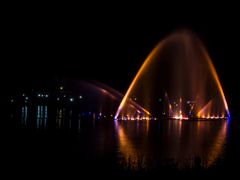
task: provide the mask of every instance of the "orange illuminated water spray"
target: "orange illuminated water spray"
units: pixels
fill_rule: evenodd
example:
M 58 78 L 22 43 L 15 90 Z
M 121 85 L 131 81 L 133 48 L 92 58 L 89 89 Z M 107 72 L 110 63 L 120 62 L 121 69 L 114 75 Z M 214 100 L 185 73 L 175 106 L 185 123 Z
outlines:
M 223 89 L 220 82 L 219 78 L 212 62 L 207 52 L 206 53 L 206 49 L 203 50 L 205 51 L 203 51 L 206 58 L 209 66 L 214 78 L 216 83 L 221 95 L 225 108 L 226 112 L 227 112 L 228 118 L 230 118 L 230 114 L 227 102 L 224 94 Z
M 145 61 L 144 62 L 140 69 L 137 73 L 137 74 L 134 78 L 123 99 L 121 102 L 119 107 L 116 113 L 115 118 L 116 119 L 118 118 L 119 114 L 122 110 L 122 109 L 125 104 L 127 100 L 129 95 L 138 79 L 141 74 L 146 66 L 147 66 L 152 57 L 156 52 L 162 44 L 164 42 L 160 42 L 162 43 L 159 43 L 149 55 Z M 145 113 L 147 113 L 149 115 L 151 114 L 147 111 L 148 110 L 143 109 Z
M 151 61 L 151 59 L 153 59 L 157 53 L 165 44 L 166 41 L 166 43 L 169 42 L 165 39 L 156 46 L 151 52 L 147 58 L 144 62 L 140 69 L 137 73 L 129 87 L 121 102 L 115 115 L 115 118 L 116 120 L 123 109 L 126 103 L 129 99 L 129 97 L 134 87 L 138 81 L 141 75 L 142 75 L 149 65 Z M 215 81 L 218 91 L 219 89 L 220 96 L 222 100 L 225 110 L 229 118 L 230 116 L 230 115 L 227 102 L 221 85 L 219 78 L 211 60 L 206 50 L 202 45 L 200 41 L 199 44 L 201 45 L 197 47 L 201 49 L 206 60 L 206 62 L 212 75 L 214 81 Z M 141 110 L 146 113 L 147 115 L 151 115 L 150 114 L 147 110 L 143 109 Z M 182 108 L 182 100 L 180 97 L 180 111 Z M 202 109 L 197 113 L 198 117 L 204 110 Z M 169 108 L 171 111 L 171 107 L 169 102 Z M 179 113 L 182 114 L 182 113 L 183 112 Z

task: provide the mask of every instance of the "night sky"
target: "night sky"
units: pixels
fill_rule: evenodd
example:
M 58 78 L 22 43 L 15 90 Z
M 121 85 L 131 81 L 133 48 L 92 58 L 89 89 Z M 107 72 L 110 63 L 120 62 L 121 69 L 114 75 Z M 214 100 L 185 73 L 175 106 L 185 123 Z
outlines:
M 128 7 L 114 6 L 114 8 L 95 6 L 82 7 L 72 9 L 56 8 L 46 9 L 39 8 L 11 10 L 5 13 L 3 17 L 4 21 L 2 37 L 3 41 L 2 53 L 2 67 L 1 76 L 3 87 L 7 93 L 20 87 L 29 87 L 36 82 L 39 83 L 56 78 L 87 79 L 93 79 L 104 83 L 124 93 L 134 76 L 148 54 L 156 44 L 168 34 L 180 28 L 187 28 L 195 32 L 200 38 L 209 52 L 218 73 L 221 81 L 232 112 L 235 114 L 239 113 L 240 97 L 238 93 L 240 84 L 238 67 L 239 56 L 240 28 L 238 25 L 240 14 L 233 9 L 206 8 L 199 8 L 198 12 L 195 8 L 174 8 L 170 6 L 159 5 L 145 6 L 138 8 L 134 6 Z

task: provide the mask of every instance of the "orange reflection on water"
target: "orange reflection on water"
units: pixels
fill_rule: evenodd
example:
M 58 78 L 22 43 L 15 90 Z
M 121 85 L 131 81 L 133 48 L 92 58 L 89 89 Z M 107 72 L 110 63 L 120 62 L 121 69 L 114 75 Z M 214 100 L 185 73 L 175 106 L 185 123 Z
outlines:
M 147 167 L 148 168 L 160 163 L 168 159 L 174 160 L 179 168 L 187 166 L 188 167 L 194 167 L 194 157 L 201 157 L 201 165 L 206 168 L 210 167 L 215 163 L 217 159 L 223 155 L 225 146 L 228 122 L 224 120 L 220 121 L 189 121 L 167 120 L 165 121 L 115 121 L 115 129 L 118 145 L 119 158 L 121 156 L 121 163 L 128 168 L 134 169 Z
M 209 150 L 207 163 L 206 166 L 209 167 L 212 165 L 219 156 L 222 152 L 223 154 L 223 147 L 226 141 L 227 127 L 228 126 L 227 121 L 225 121 L 222 126 L 215 138 L 215 140 L 214 140 L 212 145 Z
M 115 121 L 115 126 L 118 138 L 119 144 L 119 148 L 120 154 L 121 152 L 123 156 L 122 157 L 124 158 L 121 163 L 126 164 L 126 166 L 130 168 L 135 169 L 137 168 L 138 159 L 138 155 L 137 151 L 133 145 L 130 140 L 125 133 L 124 130 L 123 126 L 120 125 L 118 121 Z

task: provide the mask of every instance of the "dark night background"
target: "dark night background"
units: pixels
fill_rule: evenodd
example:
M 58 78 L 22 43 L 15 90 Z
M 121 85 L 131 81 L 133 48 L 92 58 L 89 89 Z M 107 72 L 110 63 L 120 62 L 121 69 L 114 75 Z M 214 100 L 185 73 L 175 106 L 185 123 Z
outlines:
M 234 9 L 229 7 L 219 8 L 220 6 L 208 7 L 208 4 L 200 6 L 196 3 L 192 7 L 184 6 L 176 6 L 153 4 L 149 6 L 144 6 L 140 7 L 125 5 L 123 6 L 106 4 L 85 6 L 81 5 L 77 6 L 73 9 L 54 6 L 47 8 L 42 8 L 38 6 L 20 8 L 18 7 L 10 8 L 3 13 L 2 32 L 1 85 L 3 92 L 9 94 L 16 91 L 21 91 L 35 84 L 44 84 L 49 82 L 53 79 L 63 78 L 82 79 L 93 79 L 104 83 L 124 93 L 127 89 L 134 76 L 148 54 L 156 44 L 168 34 L 180 28 L 187 28 L 194 31 L 200 38 L 209 52 L 218 73 L 232 113 L 236 116 L 239 115 L 239 69 L 238 63 L 239 57 L 240 27 L 238 27 L 238 18 L 240 14 Z

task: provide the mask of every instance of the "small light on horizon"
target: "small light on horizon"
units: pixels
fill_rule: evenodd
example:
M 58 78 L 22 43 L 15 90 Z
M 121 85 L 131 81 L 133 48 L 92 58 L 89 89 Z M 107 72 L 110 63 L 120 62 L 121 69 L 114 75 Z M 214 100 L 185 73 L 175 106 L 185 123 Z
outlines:
M 60 86 L 60 90 L 63 90 L 63 86 Z
M 71 103 L 72 102 L 75 100 L 72 98 L 69 99 Z
M 80 95 L 79 98 L 80 99 L 82 99 L 84 97 Z

